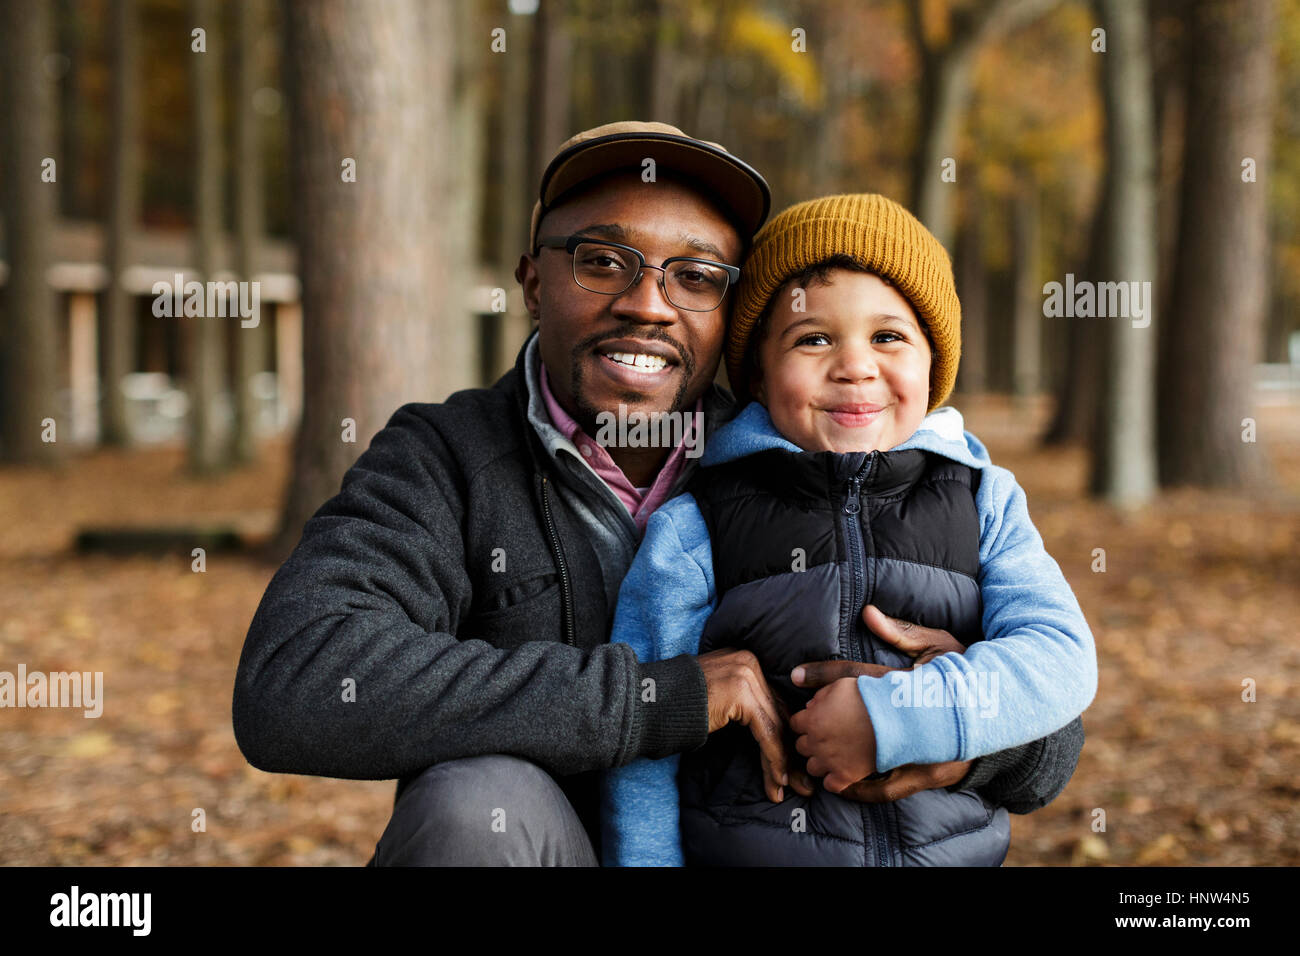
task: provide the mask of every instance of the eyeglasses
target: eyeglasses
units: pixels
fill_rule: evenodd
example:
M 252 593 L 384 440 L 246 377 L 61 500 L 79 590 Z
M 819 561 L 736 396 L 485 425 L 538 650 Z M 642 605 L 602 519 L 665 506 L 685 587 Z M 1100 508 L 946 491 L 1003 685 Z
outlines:
M 631 288 L 647 267 L 661 271 L 660 285 L 668 302 L 679 309 L 703 312 L 713 311 L 721 304 L 729 287 L 740 279 L 740 268 L 713 260 L 688 257 L 673 257 L 665 260 L 660 267 L 648 265 L 643 254 L 630 246 L 579 235 L 545 237 L 538 240 L 538 246 L 564 249 L 573 256 L 573 277 L 576 284 L 587 291 L 608 295 L 619 295 Z

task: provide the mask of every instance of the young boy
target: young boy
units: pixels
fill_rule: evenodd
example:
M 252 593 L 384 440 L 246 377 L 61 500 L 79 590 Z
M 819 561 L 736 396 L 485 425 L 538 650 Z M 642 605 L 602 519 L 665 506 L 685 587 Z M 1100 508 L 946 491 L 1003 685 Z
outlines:
M 926 790 L 888 804 L 859 803 L 836 795 L 853 781 L 903 765 L 971 759 L 1044 737 L 1079 716 L 1095 695 L 1097 676 L 1093 638 L 1075 598 L 1030 521 L 1023 493 L 1010 473 L 994 465 L 954 408 L 937 409 L 951 392 L 960 353 L 959 307 L 946 251 L 906 209 L 879 195 L 846 195 L 798 203 L 772 220 L 754 240 L 728 330 L 726 363 L 735 394 L 755 400 L 712 437 L 688 493 L 669 501 L 652 516 L 636 559 L 623 583 L 611 640 L 627 642 L 644 661 L 732 646 L 750 649 L 787 707 L 809 773 L 826 779 L 809 793 L 765 794 L 758 750 L 747 727 L 724 727 L 693 753 L 652 761 L 644 758 L 606 773 L 603 789 L 603 852 L 605 865 L 1000 865 L 1009 845 L 1009 817 L 972 790 Z M 866 604 L 894 618 L 948 631 L 967 649 L 918 666 L 863 624 Z M 894 672 L 835 681 L 812 697 L 795 683 L 799 663 L 846 658 L 896 668 Z

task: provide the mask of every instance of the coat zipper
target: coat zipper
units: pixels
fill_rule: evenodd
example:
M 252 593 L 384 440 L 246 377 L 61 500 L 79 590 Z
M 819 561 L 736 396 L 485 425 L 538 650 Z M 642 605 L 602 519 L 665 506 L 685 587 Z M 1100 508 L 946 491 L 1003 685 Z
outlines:
M 876 451 L 871 451 L 858 471 L 849 480 L 848 492 L 843 510 L 846 534 L 851 547 L 851 563 L 853 572 L 849 627 L 849 646 L 852 659 L 865 662 L 865 651 L 857 636 L 859 632 L 858 608 L 862 606 L 864 599 L 865 560 L 861 529 L 858 516 L 861 511 L 861 486 L 876 461 Z M 864 825 L 870 825 L 875 836 L 877 866 L 892 866 L 892 858 L 885 835 L 887 823 L 885 809 L 875 804 L 859 804 L 864 816 Z
M 861 537 L 861 531 L 857 517 L 861 510 L 861 485 L 874 462 L 874 452 L 869 454 L 861 467 L 849 480 L 849 485 L 843 511 L 847 517 L 845 521 L 846 536 L 851 548 L 851 565 L 853 573 L 850 607 L 856 607 L 863 598 L 864 583 L 863 579 L 865 562 Z M 850 615 L 849 626 L 849 646 L 850 656 L 856 660 L 863 660 L 863 651 L 854 639 L 856 633 L 855 620 Z
M 560 545 L 551 510 L 548 491 L 549 482 L 546 474 L 541 474 L 542 492 L 542 508 L 549 539 L 560 577 L 564 625 L 565 644 L 576 647 L 574 617 L 568 571 Z

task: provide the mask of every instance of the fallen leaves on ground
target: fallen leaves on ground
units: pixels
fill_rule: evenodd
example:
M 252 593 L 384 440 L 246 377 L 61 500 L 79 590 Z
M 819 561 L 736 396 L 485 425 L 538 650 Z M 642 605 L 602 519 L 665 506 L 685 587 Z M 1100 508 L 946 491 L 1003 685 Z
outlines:
M 395 783 L 261 773 L 246 764 L 234 741 L 230 711 L 235 669 L 249 621 L 275 567 L 243 554 L 209 554 L 205 573 L 192 572 L 189 555 L 124 557 L 73 554 L 75 530 L 89 524 L 231 523 L 249 533 L 270 532 L 287 472 L 287 444 L 268 443 L 261 462 L 216 481 L 187 477 L 180 448 L 101 451 L 81 455 L 54 470 L 0 468 L 0 669 L 104 671 L 104 715 L 91 719 L 69 709 L 0 710 L 0 863 L 31 865 L 363 865 L 387 822 Z M 1015 817 L 1008 865 L 1300 865 L 1300 640 L 1300 408 L 1261 409 L 1259 433 L 1282 437 L 1268 446 L 1279 485 L 1268 493 L 1172 491 L 1130 516 L 1084 498 L 1086 455 L 1078 448 L 1040 449 L 1028 439 L 1042 423 L 1045 409 L 986 398 L 955 402 L 998 464 L 1011 469 L 1027 492 L 1031 517 L 1071 583 L 1096 637 L 1100 670 L 1099 695 L 1083 717 L 1087 741 L 1071 785 L 1049 807 Z M 1098 548 L 1105 552 L 1105 572 L 1094 570 Z

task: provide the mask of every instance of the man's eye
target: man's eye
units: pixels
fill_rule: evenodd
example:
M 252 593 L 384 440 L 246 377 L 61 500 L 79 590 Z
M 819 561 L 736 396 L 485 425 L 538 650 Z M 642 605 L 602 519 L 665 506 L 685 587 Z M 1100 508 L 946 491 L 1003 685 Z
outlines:
M 720 270 L 700 263 L 678 263 L 670 267 L 668 275 L 673 282 L 692 290 L 720 289 L 725 287 L 727 280 L 726 274 Z
M 627 256 L 617 250 L 605 248 L 595 248 L 584 246 L 577 251 L 577 260 L 581 268 L 599 271 L 616 271 L 627 267 Z

